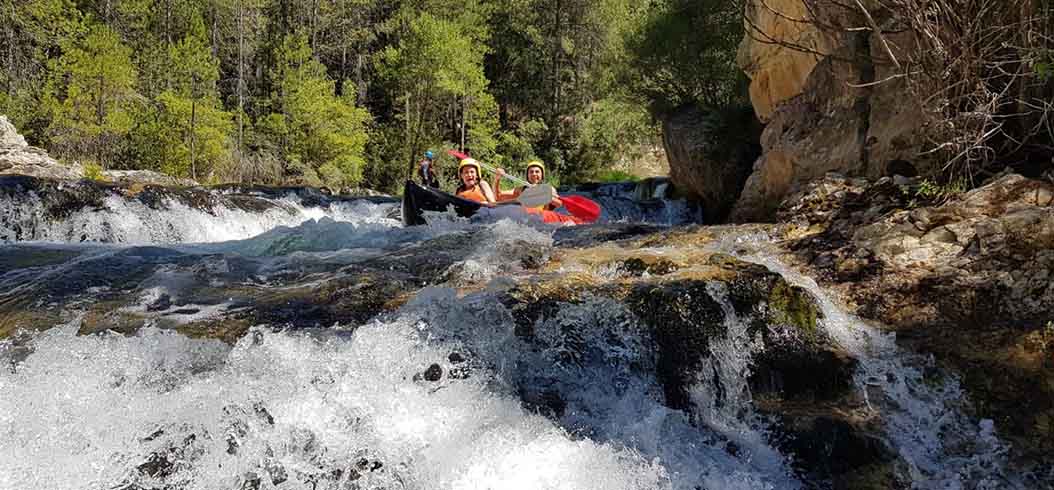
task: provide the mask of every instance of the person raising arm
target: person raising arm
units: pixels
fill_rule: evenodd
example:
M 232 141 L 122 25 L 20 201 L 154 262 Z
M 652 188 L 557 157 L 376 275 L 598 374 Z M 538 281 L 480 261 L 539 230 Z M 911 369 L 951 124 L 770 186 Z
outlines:
M 507 174 L 503 168 L 497 168 L 495 174 L 493 181 L 493 187 L 497 193 L 496 197 L 498 202 L 516 200 L 526 187 L 524 186 L 518 187 L 511 191 L 505 192 L 500 190 L 500 179 Z M 527 182 L 534 186 L 540 184 L 544 181 L 545 175 L 545 168 L 543 163 L 538 160 L 533 160 L 528 163 L 527 168 Z M 542 208 L 549 210 L 554 210 L 562 206 L 563 204 L 554 188 L 552 201 Z

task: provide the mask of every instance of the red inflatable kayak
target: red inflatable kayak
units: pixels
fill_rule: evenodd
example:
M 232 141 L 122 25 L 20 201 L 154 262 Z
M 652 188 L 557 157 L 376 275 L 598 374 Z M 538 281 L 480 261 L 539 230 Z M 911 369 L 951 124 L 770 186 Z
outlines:
M 541 216 L 542 220 L 547 223 L 559 223 L 582 224 L 587 222 L 573 216 L 563 214 L 553 211 L 541 210 L 534 208 L 523 208 L 527 213 Z

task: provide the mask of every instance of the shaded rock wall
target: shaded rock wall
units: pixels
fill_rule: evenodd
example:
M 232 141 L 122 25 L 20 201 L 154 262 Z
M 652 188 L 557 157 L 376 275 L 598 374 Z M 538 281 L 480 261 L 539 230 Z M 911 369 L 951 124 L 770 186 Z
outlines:
M 670 176 L 677 188 L 692 198 L 701 200 L 706 223 L 719 223 L 725 221 L 751 172 L 753 163 L 760 153 L 760 148 L 757 144 L 761 129 L 750 108 L 702 109 L 694 107 L 684 107 L 663 120 L 663 141 L 670 164 Z

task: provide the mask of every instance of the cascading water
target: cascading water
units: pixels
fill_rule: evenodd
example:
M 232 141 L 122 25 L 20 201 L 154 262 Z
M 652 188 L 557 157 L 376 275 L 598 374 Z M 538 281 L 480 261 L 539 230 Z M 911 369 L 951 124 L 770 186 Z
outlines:
M 34 200 L 0 202 L 9 241 L 67 242 L 0 245 L 0 308 L 24 290 L 45 291 L 32 301 L 46 306 L 62 277 L 79 284 L 127 263 L 134 287 L 91 287 L 61 305 L 64 325 L 14 323 L 29 329 L 0 342 L 0 489 L 243 489 L 290 488 L 487 489 L 773 489 L 824 488 L 824 482 L 804 481 L 771 441 L 770 422 L 756 413 L 748 382 L 754 357 L 767 348 L 749 328 L 754 318 L 735 309 L 725 283 L 708 281 L 705 289 L 724 315 L 708 356 L 687 387 L 688 409 L 669 408 L 657 373 L 657 341 L 625 303 L 590 294 L 551 306 L 524 331 L 503 296 L 511 287 L 536 279 L 527 262 L 546 262 L 554 244 L 553 229 L 508 221 L 472 222 L 431 215 L 429 226 L 403 228 L 392 217 L 395 204 L 350 201 L 307 205 L 294 196 L 272 199 L 257 211 L 222 205 L 201 211 L 176 200 L 155 208 L 117 195 L 107 197 L 102 208 L 75 210 L 61 219 L 34 213 Z M 827 331 L 861 359 L 858 387 L 885 417 L 888 434 L 910 469 L 915 488 L 1013 488 L 1002 466 L 1003 446 L 988 422 L 974 423 L 953 408 L 958 393 L 953 381 L 930 387 L 914 357 L 897 351 L 891 340 L 844 314 L 814 285 L 766 255 L 746 255 L 806 287 L 821 301 Z M 435 273 L 443 286 L 417 285 L 400 306 L 356 324 L 330 322 L 310 330 L 244 315 L 261 306 L 229 296 L 261 291 L 264 300 L 310 284 L 317 292 L 365 267 L 395 271 L 410 258 L 419 269 L 443 262 L 435 240 L 455 246 L 456 260 Z M 140 315 L 144 323 L 132 334 L 77 335 L 92 321 L 89 305 L 121 302 L 118 312 Z M 153 326 L 210 322 L 252 320 L 233 344 L 192 337 Z M 950 448 L 949 430 L 976 447 Z M 613 268 L 603 280 L 617 282 L 627 272 Z M 468 294 L 451 286 L 486 284 Z M 314 310 L 292 311 L 297 314 L 330 318 Z
M 931 358 L 902 351 L 895 343 L 895 333 L 881 331 L 844 311 L 815 281 L 802 275 L 779 260 L 765 245 L 772 241 L 765 235 L 748 234 L 734 237 L 719 244 L 717 248 L 733 253 L 746 260 L 763 265 L 812 293 L 819 301 L 825 318 L 821 322 L 829 334 L 861 361 L 855 382 L 871 409 L 883 414 L 887 432 L 909 468 L 913 488 L 926 490 L 1028 488 L 1023 479 L 1007 470 L 1006 457 L 1009 447 L 999 439 L 992 420 L 972 420 L 963 413 L 964 395 L 955 377 L 939 372 Z
M 65 211 L 61 217 L 49 216 L 47 199 L 30 190 L 26 194 L 0 196 L 0 241 L 95 242 L 135 244 L 203 243 L 247 239 L 281 226 L 296 226 L 307 221 L 326 217 L 338 221 L 382 223 L 391 226 L 397 223 L 378 212 L 377 207 L 391 207 L 395 204 L 380 205 L 367 201 L 337 201 L 324 206 L 305 205 L 293 195 L 277 198 L 253 197 L 251 209 L 242 208 L 225 199 L 222 193 L 201 191 L 214 201 L 209 208 L 200 208 L 172 197 L 163 198 L 153 205 L 112 192 L 106 192 L 97 203 Z

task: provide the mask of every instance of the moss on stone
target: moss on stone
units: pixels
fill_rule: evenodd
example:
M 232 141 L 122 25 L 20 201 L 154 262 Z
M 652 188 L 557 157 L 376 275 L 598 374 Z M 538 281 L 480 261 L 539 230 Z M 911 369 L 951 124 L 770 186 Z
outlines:
M 774 321 L 789 324 L 797 327 L 811 336 L 817 335 L 817 320 L 821 315 L 818 306 L 805 290 L 799 287 L 791 285 L 781 279 L 776 282 L 769 295 L 768 303 Z

